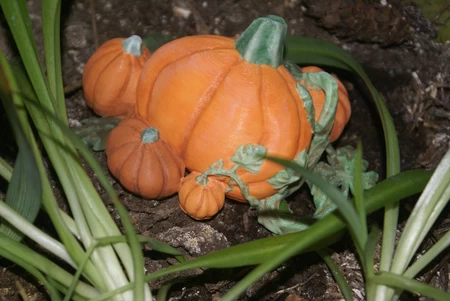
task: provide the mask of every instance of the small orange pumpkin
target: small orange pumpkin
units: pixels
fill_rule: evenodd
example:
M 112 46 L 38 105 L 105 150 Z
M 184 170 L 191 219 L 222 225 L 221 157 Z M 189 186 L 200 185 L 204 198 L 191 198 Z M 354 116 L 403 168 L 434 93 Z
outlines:
M 213 163 L 220 159 L 224 160 L 224 168 L 229 169 L 234 165 L 231 158 L 239 146 L 248 144 L 264 146 L 270 155 L 292 159 L 303 150 L 308 148 L 312 137 L 312 128 L 307 119 L 307 112 L 296 89 L 296 81 L 286 68 L 281 64 L 283 56 L 283 43 L 286 32 L 286 23 L 281 17 L 269 16 L 255 20 L 252 24 L 237 40 L 220 36 L 193 36 L 180 38 L 164 45 L 154 52 L 143 68 L 137 91 L 136 115 L 148 121 L 151 126 L 158 128 L 162 139 L 172 146 L 174 150 L 183 160 L 189 170 L 203 172 Z M 282 166 L 266 160 L 261 166 L 258 173 L 252 173 L 243 169 L 237 171 L 240 177 L 249 187 L 250 194 L 259 199 L 272 195 L 277 192 L 267 180 L 281 170 Z M 226 195 L 234 199 L 247 202 L 236 186 Z
M 119 117 L 129 116 L 133 114 L 136 101 L 136 86 L 143 66 L 150 56 L 150 51 L 143 45 L 140 36 L 133 35 L 127 39 L 121 38 L 116 38 L 106 42 L 91 56 L 86 65 L 83 74 L 83 86 L 85 99 L 88 106 L 97 114 L 102 116 Z
M 150 199 L 167 197 L 175 193 L 179 190 L 181 179 L 184 175 L 185 166 L 183 162 L 173 151 L 170 146 L 160 139 L 157 129 L 148 126 L 146 122 L 137 118 L 127 118 L 111 131 L 106 144 L 107 163 L 110 171 L 120 182 L 125 188 L 134 193 Z
M 341 81 L 335 76 L 334 77 L 338 85 L 338 102 L 335 119 L 330 135 L 330 142 L 334 142 L 342 133 L 344 129 L 350 118 L 351 112 L 351 107 L 350 102 L 348 97 L 348 93 Z M 315 111 L 315 119 L 318 119 L 323 108 L 325 100 L 325 94 L 322 90 L 318 90 L 314 89 L 308 87 L 308 90 L 313 100 L 313 104 Z M 301 68 L 303 73 L 314 72 L 319 72 L 324 71 L 320 68 L 315 66 L 309 66 Z
M 202 175 L 198 172 L 193 172 L 183 179 L 179 193 L 180 206 L 183 211 L 195 219 L 200 220 L 211 218 L 213 216 L 219 211 L 221 210 L 224 204 L 225 194 L 225 184 L 211 177 L 198 177 Z

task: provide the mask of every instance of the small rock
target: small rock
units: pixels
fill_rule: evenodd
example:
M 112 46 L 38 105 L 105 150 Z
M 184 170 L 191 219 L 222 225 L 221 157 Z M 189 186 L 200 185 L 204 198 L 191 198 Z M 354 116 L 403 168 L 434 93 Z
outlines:
M 224 234 L 217 231 L 209 225 L 198 222 L 188 227 L 183 228 L 179 227 L 174 227 L 158 235 L 157 239 L 161 240 L 176 248 L 181 247 L 188 251 L 190 255 L 195 256 L 202 255 L 221 249 L 229 247 L 229 243 Z

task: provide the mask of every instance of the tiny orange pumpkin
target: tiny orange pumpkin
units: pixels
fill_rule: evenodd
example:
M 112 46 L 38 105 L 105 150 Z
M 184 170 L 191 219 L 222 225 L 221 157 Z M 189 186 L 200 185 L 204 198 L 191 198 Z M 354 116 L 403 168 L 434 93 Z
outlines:
M 127 39 L 121 38 L 116 38 L 106 42 L 91 56 L 86 65 L 83 74 L 83 86 L 85 99 L 88 106 L 97 114 L 102 116 L 119 117 L 125 117 L 133 114 L 136 101 L 136 86 L 144 64 L 150 56 L 150 51 L 143 45 L 140 36 L 133 35 Z
M 179 194 L 180 206 L 183 211 L 195 219 L 200 220 L 211 218 L 213 216 L 219 211 L 221 210 L 224 204 L 225 194 L 225 184 L 222 182 L 210 177 L 203 176 L 198 172 L 191 172 L 187 177 L 183 178 Z
M 127 118 L 118 125 L 109 135 L 106 145 L 107 162 L 109 170 L 120 182 L 126 189 L 145 198 L 153 199 L 166 197 L 175 193 L 179 190 L 181 179 L 184 175 L 185 166 L 183 162 L 164 141 L 160 140 L 158 130 L 149 126 L 146 122 L 137 118 Z

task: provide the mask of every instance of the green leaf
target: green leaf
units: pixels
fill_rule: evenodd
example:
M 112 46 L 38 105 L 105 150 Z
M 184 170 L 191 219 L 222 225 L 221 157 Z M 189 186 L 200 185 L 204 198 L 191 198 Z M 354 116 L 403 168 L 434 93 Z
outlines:
M 143 39 L 143 43 L 152 53 L 158 49 L 158 48 L 167 43 L 173 40 L 173 37 L 169 35 L 164 34 L 157 32 L 151 32 L 144 38 Z
M 95 151 L 101 151 L 105 150 L 106 142 L 107 138 L 109 134 L 117 125 L 121 120 L 117 118 L 111 117 L 90 117 L 92 118 L 85 119 L 81 121 L 82 125 L 76 128 L 72 128 L 75 134 L 79 136 L 87 147 L 91 147 Z
M 264 158 L 260 157 L 266 154 L 267 150 L 264 146 L 258 145 L 249 145 L 251 144 L 243 146 L 241 144 L 236 150 L 231 159 L 234 162 L 251 173 L 255 174 L 260 171 L 260 167 L 263 163 L 263 159 Z
M 18 95 L 14 93 L 18 87 L 15 81 L 11 68 L 2 53 L 0 53 L 0 97 L 15 136 L 19 149 L 14 168 L 8 188 L 5 201 L 9 206 L 20 214 L 30 222 L 34 222 L 40 208 L 42 192 L 40 175 L 29 139 L 34 139 L 31 134 L 26 135 L 26 131 L 31 132 L 25 116 L 18 113 L 19 110 L 15 104 L 23 104 Z M 4 222 L 0 227 L 0 231 L 17 240 L 21 240 L 23 235 L 14 228 Z

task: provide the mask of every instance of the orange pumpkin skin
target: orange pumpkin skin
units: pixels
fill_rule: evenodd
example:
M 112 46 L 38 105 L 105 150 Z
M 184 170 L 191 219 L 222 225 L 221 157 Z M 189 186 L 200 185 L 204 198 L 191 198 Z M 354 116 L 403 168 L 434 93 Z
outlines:
M 265 64 L 254 64 L 243 59 L 235 48 L 235 39 L 217 36 L 194 36 L 181 38 L 164 45 L 152 54 L 143 69 L 137 90 L 138 96 L 135 114 L 148 121 L 150 125 L 159 129 L 162 139 L 171 145 L 176 153 L 183 159 L 188 169 L 202 172 L 219 159 L 223 159 L 225 168 L 229 169 L 234 164 L 230 159 L 239 145 L 255 144 L 266 147 L 270 155 L 292 159 L 304 149 L 308 149 L 312 135 L 312 129 L 307 119 L 307 113 L 296 90 L 296 81 L 284 66 L 273 67 Z M 238 169 L 237 173 L 249 187 L 250 195 L 260 199 L 270 196 L 277 191 L 266 181 L 283 168 L 281 166 L 266 160 L 261 166 L 259 174 L 252 174 L 245 170 Z M 240 201 L 245 201 L 237 186 L 226 195 Z
M 108 41 L 101 45 L 88 61 L 84 70 L 82 79 L 85 99 L 88 106 L 97 114 L 102 116 L 121 117 L 129 116 L 133 114 L 136 101 L 136 86 L 143 66 L 150 56 L 150 52 L 146 47 L 141 44 L 141 40 L 138 36 L 133 36 L 128 39 L 120 38 L 116 38 Z M 124 42 L 131 40 L 134 46 L 141 48 L 139 49 L 133 49 L 128 52 L 124 48 Z
M 142 142 L 144 130 L 148 131 L 149 126 L 145 121 L 135 118 L 127 118 L 112 130 L 107 140 L 106 147 L 107 161 L 108 167 L 111 172 L 120 182 L 126 189 L 145 198 L 151 199 L 162 198 L 166 197 L 178 192 L 185 169 L 184 163 L 173 151 L 168 144 L 161 140 L 157 140 L 151 143 L 146 143 Z
M 196 172 L 192 172 L 186 177 L 182 181 L 181 187 L 178 195 L 179 197 L 181 209 L 187 214 L 197 220 L 209 219 L 223 208 L 225 196 L 225 185 L 214 178 L 207 178 L 205 185 L 196 180 L 200 173 Z
M 330 142 L 333 142 L 338 139 L 344 129 L 350 118 L 351 114 L 351 107 L 350 102 L 348 97 L 348 93 L 343 84 L 339 80 L 335 75 L 334 77 L 338 85 L 338 102 L 335 119 L 330 135 Z M 317 121 L 319 117 L 324 105 L 325 101 L 325 93 L 321 90 L 315 90 L 308 87 L 308 90 L 312 98 L 315 111 L 315 118 Z M 315 72 L 319 72 L 324 71 L 320 68 L 315 66 L 308 66 L 302 68 L 302 73 Z

